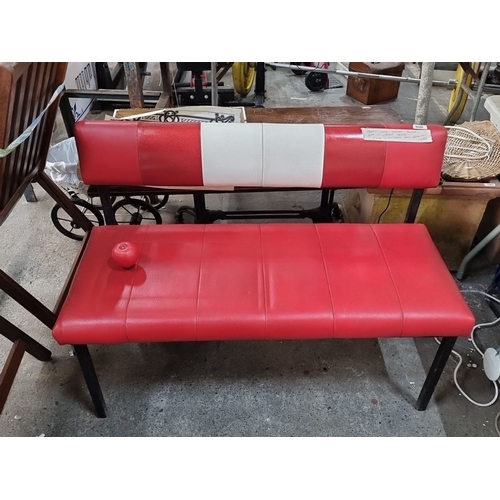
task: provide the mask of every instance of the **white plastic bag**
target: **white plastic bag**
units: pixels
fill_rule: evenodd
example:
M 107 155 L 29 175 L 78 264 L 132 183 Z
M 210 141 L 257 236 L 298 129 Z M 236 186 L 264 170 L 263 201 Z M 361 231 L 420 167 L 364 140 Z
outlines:
M 78 176 L 78 162 L 79 164 L 78 154 L 74 138 L 69 138 L 50 147 L 48 152 L 45 171 L 55 183 L 64 188 L 69 190 L 84 189 L 84 184 Z

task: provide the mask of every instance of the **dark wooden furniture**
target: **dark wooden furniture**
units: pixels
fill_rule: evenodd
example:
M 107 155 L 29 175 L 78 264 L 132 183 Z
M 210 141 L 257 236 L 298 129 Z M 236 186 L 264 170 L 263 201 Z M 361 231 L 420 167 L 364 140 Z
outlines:
M 375 104 L 386 101 L 392 100 L 397 98 L 399 90 L 400 82 L 380 79 L 365 78 L 358 76 L 349 76 L 346 94 L 351 97 L 365 104 Z M 391 76 L 401 77 L 405 66 L 405 62 L 351 62 L 349 65 L 349 70 L 364 73 Z
M 397 112 L 387 105 L 369 106 L 356 106 L 298 107 L 274 108 L 251 108 L 245 109 L 248 123 L 314 123 L 329 124 L 388 123 L 395 123 L 402 122 L 401 118 Z
M 0 149 L 4 149 L 20 136 L 45 108 L 59 85 L 64 81 L 67 63 L 27 62 L 23 63 L 0 63 Z M 86 228 L 91 224 L 71 202 L 43 172 L 57 110 L 57 99 L 47 111 L 39 124 L 28 138 L 4 158 L 0 158 L 0 227 L 5 220 L 30 183 L 37 181 Z M 0 413 L 4 406 L 25 351 L 44 362 L 51 358 L 51 352 L 5 318 L 0 315 L 0 334 L 13 342 L 13 346 L 0 375 Z M 0 270 L 0 289 L 26 309 L 49 328 L 53 327 L 56 315 L 11 278 L 4 271 Z

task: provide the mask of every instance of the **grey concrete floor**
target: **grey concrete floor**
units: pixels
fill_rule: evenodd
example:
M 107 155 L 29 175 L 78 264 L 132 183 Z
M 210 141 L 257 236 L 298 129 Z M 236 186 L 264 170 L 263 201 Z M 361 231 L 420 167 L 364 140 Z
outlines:
M 495 436 L 493 420 L 500 403 L 486 408 L 475 407 L 459 394 L 452 377 L 455 362 L 450 360 L 427 411 L 418 413 L 413 406 L 437 347 L 432 339 L 359 340 L 264 342 L 219 342 L 94 346 L 90 347 L 109 410 L 108 419 L 96 419 L 76 360 L 70 347 L 56 344 L 49 331 L 9 298 L 0 295 L 0 313 L 49 348 L 53 354 L 51 362 L 41 363 L 26 354 L 0 421 L 0 436 L 430 436 Z M 38 203 L 20 201 L 0 231 L 0 267 L 13 277 L 49 307 L 54 305 L 80 245 L 56 231 L 49 217 L 54 202 L 36 185 Z M 303 77 L 294 76 L 287 69 L 267 70 L 267 107 L 361 104 L 345 95 L 345 78 L 339 77 L 344 87 L 313 94 L 306 89 Z M 207 206 L 228 209 L 315 207 L 319 200 L 318 192 L 212 195 L 207 198 Z M 481 255 L 472 262 L 465 279 L 460 285 L 479 322 L 495 318 L 479 295 L 468 292 L 487 289 L 496 268 Z M 489 401 L 494 387 L 485 377 L 479 356 L 472 352 L 466 339 L 461 339 L 456 347 L 468 364 L 475 363 L 477 368 L 462 367 L 459 378 L 465 389 L 479 401 Z M 402 83 L 398 98 L 390 104 L 406 122 L 411 123 L 415 112 L 417 87 Z M 450 92 L 445 89 L 434 87 L 428 122 L 443 122 Z M 190 196 L 172 196 L 161 213 L 165 223 L 171 223 L 178 206 L 192 203 Z M 499 345 L 500 335 L 495 327 L 478 334 L 479 344 L 484 347 Z M 5 361 L 11 343 L 0 336 L 0 366 Z M 52 141 L 57 142 L 66 136 L 60 120 Z M 488 119 L 482 107 L 477 119 Z M 415 65 L 407 65 L 408 74 L 415 70 Z M 158 84 L 153 77 L 150 88 Z M 344 193 L 337 192 L 340 202 Z

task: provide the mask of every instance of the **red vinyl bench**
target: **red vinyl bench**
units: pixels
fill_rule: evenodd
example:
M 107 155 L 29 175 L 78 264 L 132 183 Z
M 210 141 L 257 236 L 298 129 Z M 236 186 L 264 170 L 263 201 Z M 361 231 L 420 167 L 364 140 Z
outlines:
M 190 186 L 209 190 L 215 187 L 298 188 L 312 189 L 364 187 L 415 188 L 406 221 L 413 223 L 423 189 L 438 186 L 447 130 L 441 126 L 431 126 L 422 131 L 407 125 L 353 126 L 250 124 L 160 124 L 139 122 L 85 121 L 76 124 L 75 133 L 84 182 L 102 187 L 102 202 L 108 225 L 89 230 L 68 285 L 61 298 L 53 334 L 58 344 L 74 344 L 98 417 L 106 416 L 106 406 L 86 344 L 141 342 L 232 340 L 416 337 L 433 336 L 444 337 L 415 406 L 423 411 L 427 406 L 457 337 L 469 335 L 475 321 L 473 316 L 423 224 L 285 224 L 241 224 L 130 226 L 115 225 L 105 186 Z M 112 256 L 113 248 L 124 241 L 136 246 L 139 253 L 131 268 L 124 269 Z M 429 142 L 416 142 L 418 135 L 428 135 Z

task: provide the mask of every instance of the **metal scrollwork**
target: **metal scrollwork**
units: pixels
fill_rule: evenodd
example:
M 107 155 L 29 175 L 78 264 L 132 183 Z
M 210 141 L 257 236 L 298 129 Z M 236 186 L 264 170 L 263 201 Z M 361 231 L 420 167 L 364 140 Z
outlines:
M 180 119 L 182 115 L 179 115 L 179 112 L 174 110 L 168 110 L 163 113 L 163 114 L 159 116 L 159 121 L 164 122 L 174 123 L 175 122 L 180 122 Z
M 236 120 L 235 115 L 229 114 L 230 115 L 225 114 L 215 113 L 211 117 L 206 115 L 202 116 L 181 114 L 178 110 L 165 110 L 163 113 L 145 117 L 133 117 L 132 120 L 137 121 L 157 121 L 170 123 L 187 122 L 204 122 L 227 123 L 234 123 Z
M 234 123 L 235 119 L 234 115 L 227 115 L 229 116 L 222 115 L 218 114 L 220 113 L 215 113 L 215 119 L 211 121 L 215 121 L 217 123 Z

